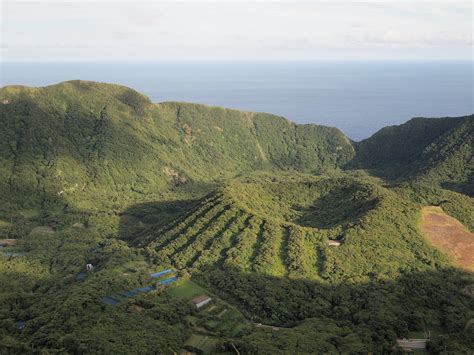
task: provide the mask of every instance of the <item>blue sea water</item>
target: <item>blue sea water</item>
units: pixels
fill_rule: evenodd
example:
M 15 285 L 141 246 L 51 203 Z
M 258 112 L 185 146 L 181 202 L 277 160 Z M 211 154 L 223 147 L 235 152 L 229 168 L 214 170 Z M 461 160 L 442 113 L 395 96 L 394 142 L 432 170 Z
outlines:
M 248 62 L 179 61 L 175 62 L 76 62 L 50 63 L 1 63 L 0 82 L 1 86 L 12 84 L 42 86 L 73 79 L 91 80 L 121 84 L 131 87 L 147 95 L 155 102 L 168 101 L 179 101 L 194 102 L 252 111 L 267 112 L 283 116 L 297 123 L 313 123 L 338 127 L 354 140 L 366 138 L 382 127 L 402 123 L 413 117 L 420 116 L 428 117 L 459 116 L 473 113 L 473 61 L 433 61 L 429 62 L 387 61 L 320 61 L 268 62 L 260 61 Z

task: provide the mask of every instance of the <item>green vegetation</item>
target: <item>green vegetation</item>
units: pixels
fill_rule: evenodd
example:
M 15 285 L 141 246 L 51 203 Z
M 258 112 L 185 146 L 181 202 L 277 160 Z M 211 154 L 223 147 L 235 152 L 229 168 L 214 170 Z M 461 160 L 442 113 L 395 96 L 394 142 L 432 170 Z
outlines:
M 428 351 L 472 352 L 474 341 L 473 275 L 453 267 L 449 259 L 425 241 L 419 227 L 420 207 L 437 204 L 474 232 L 473 171 L 474 116 L 433 119 L 416 118 L 400 126 L 386 128 L 362 142 L 352 142 L 337 129 L 313 125 L 296 125 L 281 117 L 185 103 L 153 103 L 135 90 L 115 85 L 76 81 L 40 88 L 13 86 L 0 89 L 0 238 L 17 240 L 0 248 L 0 353 L 173 353 L 184 349 L 206 353 L 312 353 L 356 352 L 389 353 L 398 338 L 433 330 Z M 124 298 L 118 306 L 101 303 L 103 296 L 152 284 L 149 274 L 171 267 L 177 271 L 178 283 L 159 287 L 150 293 Z M 198 310 L 189 300 L 203 294 L 212 295 L 213 303 Z M 95 269 L 86 273 L 86 264 L 92 264 Z
M 472 196 L 474 192 L 474 161 L 473 157 L 474 135 L 474 120 L 472 116 L 457 118 L 441 118 L 437 119 L 415 118 L 402 125 L 384 128 L 370 138 L 356 144 L 357 156 L 348 166 L 369 169 L 375 174 L 395 181 L 415 181 L 420 183 L 435 184 L 447 189 L 463 193 Z
M 177 229 L 170 227 L 168 232 L 157 237 L 146 247 L 152 260 L 164 260 L 178 268 L 198 269 L 204 266 L 226 267 L 272 275 L 286 275 L 334 282 L 341 280 L 364 282 L 377 278 L 391 278 L 406 272 L 430 270 L 448 264 L 440 253 L 430 247 L 417 229 L 419 205 L 402 198 L 391 190 L 383 187 L 374 179 L 367 179 L 343 173 L 317 177 L 295 173 L 291 174 L 260 173 L 227 183 L 209 197 L 204 198 L 197 210 L 207 212 L 197 215 L 194 211 L 183 219 L 187 225 Z M 329 238 L 341 241 L 341 247 L 328 246 Z M 227 234 L 231 229 L 232 237 Z
M 168 290 L 168 294 L 174 298 L 179 299 L 184 299 L 189 300 L 195 297 L 206 294 L 207 291 L 195 283 L 191 281 L 187 281 L 177 286 L 173 287 Z
M 255 273 L 245 273 L 238 270 L 228 269 L 224 270 L 211 269 L 199 274 L 200 281 L 205 283 L 222 297 L 238 305 L 248 318 L 253 318 L 255 322 L 273 325 L 281 328 L 273 331 L 271 327 L 259 328 L 244 337 L 236 345 L 243 351 L 251 352 L 256 351 L 273 353 L 282 351 L 303 353 L 325 351 L 330 352 L 353 351 L 382 353 L 391 351 L 397 337 L 408 337 L 412 330 L 442 329 L 443 336 L 433 333 L 432 338 L 457 351 L 469 349 L 472 345 L 472 334 L 465 326 L 473 316 L 473 299 L 462 291 L 465 285 L 473 282 L 472 275 L 468 276 L 453 270 L 405 273 L 399 277 L 385 282 L 374 281 L 367 283 L 326 283 L 309 281 L 305 279 L 294 280 L 287 278 L 266 276 Z
M 185 348 L 198 353 L 209 353 L 215 351 L 218 341 L 217 339 L 206 335 L 193 334 L 186 342 L 184 346 Z

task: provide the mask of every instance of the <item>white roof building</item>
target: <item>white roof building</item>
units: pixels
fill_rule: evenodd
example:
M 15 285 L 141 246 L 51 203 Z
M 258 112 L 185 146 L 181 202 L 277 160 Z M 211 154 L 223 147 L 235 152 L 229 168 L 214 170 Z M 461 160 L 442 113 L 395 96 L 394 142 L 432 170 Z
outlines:
M 193 301 L 195 305 L 198 309 L 204 306 L 213 300 L 212 299 L 212 298 L 206 295 L 202 295 L 202 296 L 197 297 L 193 299 Z

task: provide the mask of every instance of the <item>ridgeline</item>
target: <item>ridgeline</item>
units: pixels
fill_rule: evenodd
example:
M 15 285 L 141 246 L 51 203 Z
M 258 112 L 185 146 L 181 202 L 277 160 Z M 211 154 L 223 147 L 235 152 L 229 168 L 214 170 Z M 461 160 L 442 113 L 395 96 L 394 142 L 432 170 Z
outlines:
M 146 96 L 123 86 L 83 81 L 70 81 L 42 88 L 11 86 L 0 88 L 0 240 L 8 240 L 0 257 L 0 352 L 131 353 L 176 353 L 182 348 L 216 354 L 237 349 L 243 353 L 391 352 L 397 339 L 432 332 L 428 351 L 472 352 L 474 341 L 472 322 L 474 318 L 473 275 L 457 267 L 453 259 L 431 244 L 419 226 L 422 207 L 436 206 L 474 232 L 473 178 L 474 115 L 456 118 L 415 118 L 400 126 L 386 127 L 362 142 L 352 142 L 339 129 L 310 124 L 300 126 L 278 116 L 177 102 L 152 103 Z M 99 301 L 114 292 L 148 287 L 150 273 L 172 268 L 178 284 L 153 288 L 152 292 L 132 296 L 114 308 Z M 192 291 L 212 295 L 220 312 L 198 311 L 190 303 Z M 93 264 L 93 271 L 85 272 L 85 264 Z

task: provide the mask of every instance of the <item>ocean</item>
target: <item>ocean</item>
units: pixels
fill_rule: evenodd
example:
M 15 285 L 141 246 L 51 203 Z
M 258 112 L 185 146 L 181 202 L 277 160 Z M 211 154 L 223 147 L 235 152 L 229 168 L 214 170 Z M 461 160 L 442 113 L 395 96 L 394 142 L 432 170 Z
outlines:
M 90 80 L 120 84 L 131 87 L 149 96 L 154 102 L 171 101 L 194 102 L 244 110 L 266 112 L 283 116 L 297 123 L 311 123 L 337 127 L 354 140 L 360 140 L 368 137 L 384 126 L 400 124 L 416 116 L 431 117 L 458 116 L 473 113 L 473 61 L 467 61 L 295 61 L 291 62 L 273 61 L 178 61 L 174 62 L 113 62 L 1 63 L 0 82 L 1 86 L 16 84 L 35 86 L 43 86 L 74 79 Z

